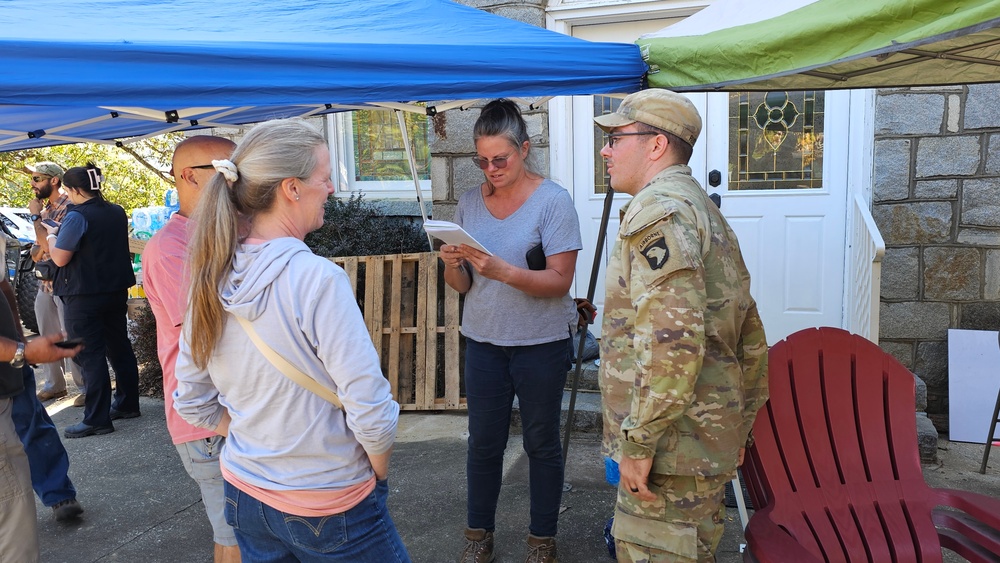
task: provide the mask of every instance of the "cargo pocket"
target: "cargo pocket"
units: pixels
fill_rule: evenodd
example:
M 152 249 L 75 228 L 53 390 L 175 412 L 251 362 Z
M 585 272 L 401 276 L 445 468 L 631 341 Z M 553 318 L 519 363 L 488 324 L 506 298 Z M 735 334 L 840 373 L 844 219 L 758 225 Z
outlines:
M 698 560 L 698 522 L 686 519 L 682 512 L 676 507 L 673 501 L 667 502 L 668 494 L 672 498 L 677 492 L 674 488 L 676 479 L 684 480 L 689 478 L 661 475 L 651 475 L 648 484 L 650 490 L 658 497 L 654 502 L 644 501 L 631 495 L 620 486 L 617 506 L 612 529 L 612 534 L 617 540 L 667 552 L 692 560 Z

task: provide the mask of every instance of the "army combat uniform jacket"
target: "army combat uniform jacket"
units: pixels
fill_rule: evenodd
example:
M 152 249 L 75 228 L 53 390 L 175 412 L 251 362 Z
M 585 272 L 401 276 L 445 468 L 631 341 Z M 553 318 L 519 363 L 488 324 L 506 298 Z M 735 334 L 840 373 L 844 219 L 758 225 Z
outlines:
M 750 296 L 750 277 L 739 250 L 736 235 L 686 166 L 674 165 L 662 171 L 622 209 L 621 225 L 608 267 L 606 283 L 607 293 L 602 329 L 600 383 L 604 406 L 604 453 L 618 461 L 623 455 L 635 458 L 653 458 L 653 474 L 714 476 L 735 471 L 739 448 L 745 445 L 757 412 L 767 399 L 767 344 L 754 299 Z

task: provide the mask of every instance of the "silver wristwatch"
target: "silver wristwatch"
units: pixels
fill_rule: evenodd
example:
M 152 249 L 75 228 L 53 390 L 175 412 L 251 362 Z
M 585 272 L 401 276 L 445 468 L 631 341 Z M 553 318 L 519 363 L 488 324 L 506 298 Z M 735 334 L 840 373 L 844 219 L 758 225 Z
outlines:
M 12 367 L 17 368 L 22 368 L 25 363 L 24 354 L 25 348 L 25 344 L 22 342 L 17 342 L 17 347 L 15 353 L 13 357 L 9 363 Z

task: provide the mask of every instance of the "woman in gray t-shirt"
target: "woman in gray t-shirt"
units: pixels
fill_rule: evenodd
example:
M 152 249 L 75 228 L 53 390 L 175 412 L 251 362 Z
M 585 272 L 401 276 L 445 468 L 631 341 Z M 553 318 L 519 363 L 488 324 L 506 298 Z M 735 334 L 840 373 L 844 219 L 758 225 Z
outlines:
M 468 501 L 467 542 L 460 561 L 486 561 L 492 558 L 496 507 L 502 479 L 503 453 L 507 443 L 513 398 L 517 395 L 523 426 L 523 443 L 530 462 L 531 519 L 529 527 L 527 562 L 556 561 L 555 539 L 563 479 L 563 463 L 559 431 L 562 393 L 570 363 L 570 332 L 578 317 L 570 293 L 577 253 L 582 247 L 579 222 L 571 197 L 565 189 L 530 169 L 525 161 L 531 149 L 525 123 L 516 104 L 502 99 L 487 103 L 475 125 L 476 163 L 486 174 L 483 184 L 460 196 L 455 221 L 493 254 L 487 254 L 464 245 L 441 247 L 446 283 L 466 296 L 461 330 L 467 342 L 465 372 L 470 437 L 467 461 Z

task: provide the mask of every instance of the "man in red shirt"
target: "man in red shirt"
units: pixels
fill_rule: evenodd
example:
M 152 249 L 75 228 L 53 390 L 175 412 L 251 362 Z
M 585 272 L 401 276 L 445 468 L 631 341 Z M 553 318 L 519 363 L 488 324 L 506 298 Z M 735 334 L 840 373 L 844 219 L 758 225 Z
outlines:
M 189 274 L 186 268 L 188 239 L 195 226 L 189 221 L 203 189 L 216 172 L 212 160 L 228 159 L 236 144 L 224 137 L 196 136 L 184 140 L 175 147 L 171 172 L 174 177 L 179 201 L 179 211 L 147 242 L 142 257 L 143 287 L 157 324 L 157 351 L 162 368 L 167 428 L 188 473 L 200 486 L 205 507 L 213 527 L 215 544 L 214 559 L 216 563 L 240 562 L 240 554 L 233 530 L 225 521 L 224 481 L 220 469 L 219 458 L 226 439 L 211 431 L 195 427 L 182 420 L 173 407 L 173 394 L 177 387 L 175 367 L 188 299 Z

